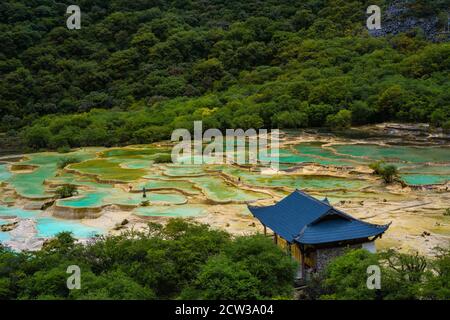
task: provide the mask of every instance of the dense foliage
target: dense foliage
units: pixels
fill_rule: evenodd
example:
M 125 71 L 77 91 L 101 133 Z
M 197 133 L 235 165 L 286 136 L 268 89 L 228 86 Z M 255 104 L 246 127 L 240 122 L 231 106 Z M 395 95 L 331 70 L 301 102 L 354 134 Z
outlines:
M 68 30 L 65 26 L 65 11 L 69 3 L 51 0 L 3 0 L 0 5 L 0 106 L 1 129 L 11 137 L 19 135 L 29 147 L 63 149 L 76 146 L 145 143 L 168 138 L 173 128 L 192 128 L 192 120 L 203 120 L 205 126 L 223 129 L 232 127 L 299 128 L 325 125 L 336 128 L 388 120 L 423 121 L 450 128 L 450 43 L 429 43 L 419 29 L 406 34 L 377 38 L 369 36 L 365 28 L 366 10 L 369 4 L 387 5 L 385 0 L 264 0 L 196 0 L 186 1 L 138 0 L 83 0 L 75 1 L 82 9 L 82 30 Z M 448 6 L 448 0 L 430 1 L 406 1 L 411 16 L 436 15 Z
M 422 299 L 429 300 L 450 300 L 450 249 L 437 249 L 437 256 L 432 260 L 416 254 L 409 254 L 401 253 L 391 250 L 377 254 L 373 254 L 363 249 L 350 251 L 346 254 L 332 261 L 324 273 L 315 278 L 307 291 L 308 297 L 314 299 L 334 299 L 369 300 L 373 299 L 400 300 Z M 380 266 L 380 289 L 371 290 L 367 288 L 368 266 Z
M 0 247 L 0 299 L 173 299 L 177 298 L 198 299 L 249 299 L 290 298 L 293 293 L 293 279 L 296 265 L 289 256 L 276 246 L 272 241 L 261 235 L 233 238 L 223 231 L 210 230 L 208 226 L 190 223 L 180 219 L 173 219 L 165 226 L 151 224 L 146 232 L 129 231 L 119 236 L 108 236 L 100 238 L 86 245 L 77 244 L 69 233 L 62 233 L 46 244 L 41 251 L 18 253 Z M 78 265 L 81 269 L 81 289 L 69 290 L 66 285 L 69 274 L 65 272 L 70 265 Z

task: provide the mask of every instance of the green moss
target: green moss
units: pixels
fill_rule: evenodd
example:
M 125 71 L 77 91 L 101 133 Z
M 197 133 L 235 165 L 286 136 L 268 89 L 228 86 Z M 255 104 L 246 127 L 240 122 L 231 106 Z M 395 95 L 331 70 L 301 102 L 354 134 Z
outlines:
M 105 159 L 97 159 L 95 160 L 89 160 L 81 163 L 75 164 L 70 166 L 70 168 L 86 174 L 92 174 L 103 180 L 111 180 L 122 181 L 127 182 L 136 180 L 142 178 L 146 173 L 146 171 L 142 169 L 129 169 L 120 167 L 119 164 Z
M 164 149 L 158 148 L 142 148 L 137 149 L 129 148 L 115 148 L 117 149 L 113 149 L 107 150 L 105 151 L 100 154 L 100 157 L 107 158 L 113 157 L 116 158 L 140 158 L 147 155 L 156 155 L 160 153 L 169 152 L 169 149 L 165 148 Z

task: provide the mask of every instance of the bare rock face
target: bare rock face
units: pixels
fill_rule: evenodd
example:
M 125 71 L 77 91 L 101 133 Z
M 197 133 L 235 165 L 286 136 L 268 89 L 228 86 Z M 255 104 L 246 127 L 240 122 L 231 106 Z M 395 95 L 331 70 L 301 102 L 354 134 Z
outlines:
M 42 202 L 38 202 L 32 201 L 34 202 L 29 202 L 25 204 L 24 209 L 27 210 L 40 210 L 42 208 L 43 204 Z
M 14 222 L 6 224 L 0 226 L 0 231 L 4 232 L 8 232 L 13 230 L 17 227 L 18 223 L 19 222 L 15 221 Z
M 19 251 L 29 250 L 32 251 L 39 250 L 42 246 L 44 242 L 44 239 L 40 239 L 35 237 L 37 233 L 36 226 L 36 221 L 29 219 L 25 219 L 19 221 L 14 229 L 10 233 L 11 239 L 4 242 L 4 244 L 14 250 Z
M 382 17 L 382 30 L 372 30 L 368 32 L 373 36 L 380 36 L 393 35 L 404 32 L 411 32 L 416 29 L 420 29 L 428 40 L 435 41 L 450 41 L 450 33 L 446 33 L 442 21 L 437 15 L 417 12 L 411 9 L 411 1 L 407 0 L 393 0 L 383 12 Z M 441 13 L 445 16 L 445 11 Z

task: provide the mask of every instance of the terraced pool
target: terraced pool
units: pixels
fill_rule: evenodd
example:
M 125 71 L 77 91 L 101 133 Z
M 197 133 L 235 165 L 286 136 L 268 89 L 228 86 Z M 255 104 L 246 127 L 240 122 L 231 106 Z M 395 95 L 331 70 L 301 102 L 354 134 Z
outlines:
M 361 165 L 367 165 L 373 162 L 382 160 L 395 165 L 400 169 L 400 176 L 407 184 L 421 185 L 440 184 L 445 183 L 450 180 L 450 148 L 444 147 L 387 146 L 374 144 L 338 144 L 324 147 L 324 143 L 320 142 L 306 142 L 293 147 L 300 155 L 293 154 L 284 159 L 295 162 L 313 162 L 325 165 L 341 165 L 351 166 L 356 164 Z M 327 184 L 334 185 L 333 181 L 323 181 Z M 320 183 L 314 183 L 315 187 L 321 187 Z M 284 151 L 285 156 L 290 152 Z M 434 164 L 433 166 L 425 165 L 426 164 Z M 353 189 L 353 185 L 348 187 Z
M 28 160 L 20 162 L 18 168 L 22 165 L 34 166 L 11 172 L 5 164 L 0 164 L 0 182 L 5 182 L 20 195 L 29 198 L 38 198 L 53 197 L 53 191 L 58 185 L 71 184 L 79 186 L 79 196 L 56 201 L 58 205 L 75 208 L 93 208 L 111 204 L 131 206 L 135 206 L 137 214 L 146 215 L 162 215 L 185 216 L 194 215 L 201 211 L 198 206 L 192 206 L 190 199 L 212 200 L 219 203 L 236 202 L 251 202 L 272 197 L 269 193 L 248 189 L 252 187 L 285 187 L 291 189 L 297 188 L 330 195 L 336 198 L 346 198 L 361 191 L 372 186 L 373 182 L 369 180 L 318 175 L 283 174 L 271 175 L 229 165 L 187 165 L 155 163 L 155 159 L 162 154 L 167 156 L 169 149 L 160 147 L 146 146 L 135 146 L 122 148 L 89 148 L 66 154 L 48 152 L 28 155 Z M 450 179 L 450 148 L 402 146 L 388 146 L 373 144 L 346 144 L 326 145 L 323 141 L 302 143 L 280 150 L 281 169 L 287 169 L 302 163 L 315 163 L 323 165 L 350 166 L 366 166 L 373 161 L 384 160 L 399 166 L 402 177 L 407 183 L 419 185 L 444 183 Z M 73 164 L 63 171 L 58 169 L 58 163 L 62 158 L 77 157 L 82 162 Z M 43 220 L 43 230 L 54 230 L 53 224 L 63 223 L 59 220 Z M 19 217 L 33 217 L 37 213 L 17 210 L 15 215 Z M 233 183 L 219 173 L 222 171 L 232 177 Z M 142 202 L 147 200 L 151 203 L 151 207 L 141 207 Z M 12 196 L 10 192 L 0 197 L 4 201 Z M 143 198 L 141 191 L 144 187 L 147 191 L 147 197 Z M 285 191 L 274 188 L 271 192 L 278 194 Z M 0 207 L 0 213 L 13 210 Z M 264 161 L 272 160 L 270 155 L 260 160 Z M 200 160 L 198 155 L 194 155 L 190 158 Z
M 217 176 L 210 176 L 206 177 L 194 177 L 189 179 L 202 189 L 205 195 L 210 199 L 218 202 L 239 201 L 255 201 L 261 199 L 265 199 L 270 198 L 270 196 L 261 192 L 257 192 L 246 190 L 241 189 L 232 185 L 226 183 L 224 180 Z
M 98 228 L 89 227 L 77 222 L 45 217 L 46 218 L 37 218 L 37 237 L 49 238 L 54 236 L 61 232 L 71 232 L 75 238 L 90 238 L 96 235 L 100 235 L 106 231 Z
M 23 165 L 29 165 L 36 166 L 36 168 L 30 172 L 23 173 L 21 172 L 13 173 L 8 182 L 16 191 L 16 192 L 25 197 L 32 198 L 43 198 L 50 197 L 53 195 L 47 192 L 44 182 L 48 179 L 55 177 L 57 170 L 58 162 L 65 158 L 72 157 L 84 161 L 95 157 L 95 153 L 96 149 L 86 149 L 86 150 L 74 152 L 66 154 L 50 153 L 38 153 L 29 155 L 29 160 L 23 161 L 18 164 Z
M 0 232 L 0 242 L 2 242 L 10 240 L 10 234 L 7 232 Z
M 182 190 L 188 194 L 197 195 L 202 192 L 197 188 L 195 184 L 189 181 L 181 180 L 146 180 L 148 181 L 141 182 L 132 186 L 134 190 L 141 190 L 145 187 L 146 190 L 165 189 L 173 189 Z
M 343 189 L 356 190 L 370 186 L 370 182 L 362 180 L 334 177 L 330 176 L 304 175 L 265 175 L 255 172 L 246 171 L 241 169 L 229 167 L 222 170 L 235 177 L 240 179 L 247 184 L 263 187 L 286 187 L 294 189 L 319 190 Z
M 4 218 L 5 216 L 12 217 L 17 217 L 23 219 L 35 218 L 37 216 L 42 212 L 40 211 L 24 210 L 19 208 L 13 207 L 9 207 L 1 205 L 0 206 L 0 219 L 3 215 Z
M 0 205 L 0 224 L 10 223 L 11 219 L 1 219 L 1 217 L 16 217 L 22 219 L 31 219 L 36 221 L 37 232 L 36 237 L 41 237 L 48 238 L 53 237 L 59 233 L 65 231 L 72 232 L 75 238 L 88 238 L 96 234 L 100 234 L 106 232 L 103 229 L 90 227 L 85 225 L 78 221 L 72 221 L 59 219 L 52 217 L 42 217 L 42 211 L 36 210 L 25 210 L 13 207 L 8 207 Z M 0 232 L 0 241 L 5 241 L 11 238 L 8 232 Z
M 6 164 L 0 164 L 0 183 L 8 180 L 12 175 L 9 171 Z
M 109 193 L 105 191 L 96 191 L 94 192 L 89 192 L 83 193 L 76 197 L 65 199 L 58 200 L 57 203 L 60 206 L 79 208 L 90 208 L 101 207 L 103 204 L 103 200 Z
M 395 146 L 384 146 L 368 144 L 352 144 L 350 145 L 333 145 L 333 148 L 337 153 L 357 157 L 367 158 L 372 160 L 401 161 L 413 163 L 428 163 L 432 162 L 436 163 L 445 162 L 450 162 L 450 148 L 432 147 Z
M 411 185 L 425 185 L 442 184 L 447 183 L 450 179 L 450 175 L 441 175 L 421 174 L 402 174 L 401 176 L 403 181 Z

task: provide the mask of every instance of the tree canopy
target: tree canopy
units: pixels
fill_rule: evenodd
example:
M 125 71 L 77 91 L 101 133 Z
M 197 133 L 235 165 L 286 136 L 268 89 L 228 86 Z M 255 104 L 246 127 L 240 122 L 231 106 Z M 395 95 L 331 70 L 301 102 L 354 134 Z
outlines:
M 57 1 L 28 1 L 6 0 L 0 4 L 0 106 L 1 130 L 22 138 L 24 144 L 33 149 L 48 148 L 54 149 L 90 145 L 111 145 L 150 142 L 168 138 L 173 128 L 190 128 L 193 120 L 204 120 L 204 127 L 227 128 L 295 128 L 321 126 L 344 128 L 350 125 L 371 123 L 389 120 L 431 123 L 435 125 L 450 128 L 449 82 L 450 44 L 429 42 L 421 30 L 382 37 L 371 37 L 365 28 L 366 10 L 369 4 L 387 5 L 388 1 L 341 0 L 319 1 L 268 0 L 228 1 L 158 1 L 88 0 L 78 1 L 82 11 L 82 30 L 68 30 L 65 26 L 66 5 Z M 436 14 L 445 7 L 445 1 L 417 1 L 416 5 L 408 5 L 410 14 L 417 16 Z
M 145 231 L 126 231 L 120 235 L 99 237 L 87 244 L 77 243 L 70 233 L 61 233 L 55 238 L 47 242 L 39 252 L 15 252 L 0 246 L 0 299 L 175 299 L 179 298 L 196 299 L 254 299 L 289 298 L 293 296 L 293 279 L 297 264 L 270 240 L 261 235 L 232 238 L 224 231 L 213 230 L 207 225 L 192 223 L 182 219 L 172 219 L 165 226 L 151 223 Z M 67 268 L 72 265 L 79 265 L 81 273 L 81 290 L 69 290 L 66 285 L 68 276 Z

